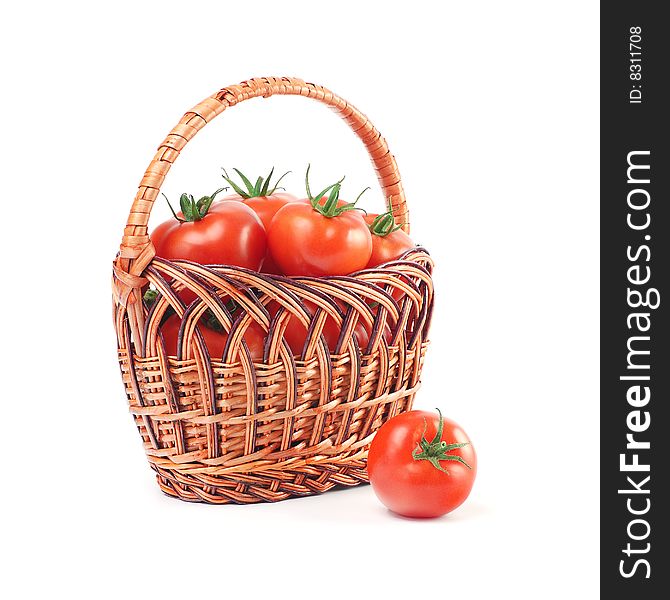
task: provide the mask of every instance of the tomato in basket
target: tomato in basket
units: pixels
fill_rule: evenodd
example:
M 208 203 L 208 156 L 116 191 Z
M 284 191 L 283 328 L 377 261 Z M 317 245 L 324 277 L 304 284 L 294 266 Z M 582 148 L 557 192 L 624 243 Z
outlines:
M 258 215 L 267 231 L 273 218 L 277 211 L 287 204 L 298 201 L 297 197 L 289 193 L 277 191 L 279 183 L 289 172 L 283 174 L 274 184 L 270 184 L 274 171 L 274 167 L 266 178 L 259 176 L 253 184 L 239 169 L 234 169 L 242 181 L 243 186 L 238 185 L 228 174 L 224 169 L 224 180 L 235 190 L 235 195 L 225 197 L 224 200 L 236 200 L 241 201 L 249 207 Z M 268 251 L 263 263 L 262 272 L 280 274 L 281 271 Z M 211 208 L 216 212 L 221 204 L 216 204 Z
M 372 236 L 372 250 L 370 259 L 366 268 L 372 268 L 397 259 L 406 252 L 416 246 L 409 235 L 402 230 L 400 225 L 396 225 L 392 212 L 388 212 L 380 215 L 372 214 L 366 215 L 365 219 L 369 226 Z
M 284 274 L 295 276 L 313 276 L 346 275 L 366 267 L 372 252 L 372 237 L 362 214 L 356 208 L 355 203 L 343 203 L 339 198 L 341 180 L 327 187 L 319 194 L 312 196 L 309 186 L 309 167 L 306 176 L 307 199 L 285 205 L 275 214 L 268 231 L 268 242 L 271 255 Z
M 212 316 L 205 316 L 199 321 L 198 326 L 209 354 L 213 360 L 221 360 L 229 336 L 223 329 L 220 323 Z M 251 322 L 247 328 L 243 338 L 247 345 L 253 361 L 260 361 L 263 357 L 265 334 L 262 328 L 255 322 Z M 160 327 L 167 354 L 177 356 L 178 334 L 181 322 L 177 314 L 171 314 Z
M 243 203 L 233 202 L 214 202 L 214 198 L 222 189 L 209 196 L 204 196 L 196 201 L 191 194 L 182 194 L 180 200 L 181 212 L 177 213 L 172 210 L 174 218 L 162 223 L 155 228 L 150 237 L 155 248 L 157 256 L 170 260 L 182 259 L 204 264 L 227 264 L 257 270 L 261 267 L 267 249 L 266 234 L 261 219 L 254 211 Z

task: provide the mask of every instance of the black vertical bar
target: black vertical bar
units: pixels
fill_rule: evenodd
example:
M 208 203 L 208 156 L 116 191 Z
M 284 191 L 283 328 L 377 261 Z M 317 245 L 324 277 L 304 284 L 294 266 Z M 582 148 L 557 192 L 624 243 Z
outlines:
M 670 93 L 670 38 L 664 3 L 647 1 L 601 2 L 601 532 L 601 596 L 639 600 L 670 597 L 670 552 L 667 514 L 670 510 L 670 437 L 668 373 L 670 368 L 668 317 L 670 256 L 669 188 L 670 170 Z

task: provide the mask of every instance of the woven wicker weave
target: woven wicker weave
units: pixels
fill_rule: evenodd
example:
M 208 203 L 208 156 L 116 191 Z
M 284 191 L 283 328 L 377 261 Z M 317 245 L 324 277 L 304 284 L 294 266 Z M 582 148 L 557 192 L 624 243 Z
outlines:
M 274 501 L 318 493 L 340 484 L 351 486 L 367 481 L 365 462 L 369 444 L 376 430 L 391 417 L 410 408 L 419 383 L 433 302 L 432 261 L 425 251 L 417 247 L 393 263 L 345 277 L 293 278 L 267 275 L 227 265 L 204 266 L 184 261 L 167 261 L 156 257 L 147 230 L 150 212 L 166 174 L 184 146 L 206 123 L 228 108 L 246 99 L 277 94 L 298 95 L 319 100 L 334 109 L 351 127 L 368 149 L 382 188 L 404 230 L 409 231 L 407 208 L 396 163 L 381 135 L 361 112 L 323 87 L 294 78 L 257 78 L 221 90 L 186 113 L 160 146 L 142 180 L 130 212 L 113 273 L 114 311 L 120 366 L 130 408 L 140 432 L 148 459 L 164 492 L 185 500 L 215 503 Z M 224 356 L 209 356 L 197 322 L 209 308 L 229 333 Z M 167 356 L 160 331 L 161 320 L 170 306 L 182 320 L 177 356 Z M 301 356 L 293 356 L 282 335 L 292 314 L 308 328 L 308 338 Z M 253 362 L 243 337 L 251 322 L 257 322 L 267 334 L 262 362 Z M 327 317 L 334 319 L 342 331 L 336 348 L 329 349 L 321 333 Z M 367 348 L 359 348 L 354 330 L 359 320 L 372 332 Z M 149 308 L 142 302 L 142 290 L 149 282 L 159 291 L 158 300 Z M 178 293 L 187 287 L 198 299 L 185 307 Z M 240 308 L 232 316 L 222 298 L 232 298 Z M 272 299 L 282 308 L 272 317 L 266 307 Z

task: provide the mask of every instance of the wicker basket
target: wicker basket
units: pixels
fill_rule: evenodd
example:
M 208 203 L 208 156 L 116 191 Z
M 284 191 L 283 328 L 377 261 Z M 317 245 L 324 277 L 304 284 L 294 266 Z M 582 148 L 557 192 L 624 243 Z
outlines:
M 417 247 L 397 261 L 345 277 L 297 278 L 273 276 L 225 265 L 205 266 L 185 261 L 166 261 L 156 257 L 147 230 L 150 211 L 166 175 L 186 143 L 214 117 L 243 100 L 277 94 L 296 95 L 319 100 L 341 115 L 366 146 L 397 221 L 410 230 L 405 199 L 396 163 L 381 135 L 362 113 L 327 89 L 297 78 L 257 78 L 221 90 L 188 111 L 159 147 L 144 176 L 131 209 L 113 272 L 114 312 L 120 366 L 125 389 L 150 464 L 164 493 L 186 500 L 213 503 L 253 503 L 321 493 L 337 485 L 353 486 L 367 481 L 366 464 L 367 449 L 376 430 L 389 418 L 410 408 L 419 383 L 433 303 L 432 262 L 426 251 Z M 209 308 L 229 333 L 224 356 L 209 356 L 197 322 Z M 167 356 L 159 325 L 170 306 L 182 320 L 177 356 Z M 282 335 L 292 314 L 309 329 L 303 355 L 293 356 Z M 243 337 L 246 329 L 254 320 L 267 332 L 263 362 L 253 362 Z M 333 318 L 342 330 L 336 348 L 329 349 L 321 332 L 327 317 Z M 371 332 L 368 346 L 360 349 L 353 329 L 360 320 Z M 150 282 L 160 293 L 150 308 L 142 301 L 142 290 Z M 178 294 L 187 287 L 197 299 L 186 307 Z M 222 298 L 232 297 L 240 308 L 232 316 Z M 266 306 L 272 299 L 281 306 L 272 318 Z

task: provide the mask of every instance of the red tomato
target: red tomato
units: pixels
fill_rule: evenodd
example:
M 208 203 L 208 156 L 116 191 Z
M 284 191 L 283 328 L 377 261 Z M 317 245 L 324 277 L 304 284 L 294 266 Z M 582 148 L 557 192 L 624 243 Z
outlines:
M 415 245 L 409 236 L 403 230 L 397 230 L 384 236 L 373 235 L 373 245 L 371 257 L 367 267 L 371 268 L 390 261 L 396 260 L 403 254 L 414 247 Z
M 220 333 L 205 325 L 202 318 L 198 325 L 211 359 L 221 360 L 229 336 L 225 333 Z M 262 328 L 254 321 L 249 326 L 245 332 L 244 339 L 249 349 L 253 361 L 261 361 L 263 357 L 265 334 Z M 168 355 L 177 356 L 178 333 L 181 321 L 177 315 L 173 314 L 162 324 L 160 329 L 162 333 L 166 351 Z
M 373 490 L 384 505 L 392 511 L 407 517 L 437 517 L 452 511 L 464 502 L 472 488 L 476 474 L 477 461 L 475 451 L 466 433 L 454 422 L 434 413 L 416 410 L 400 414 L 385 423 L 377 433 L 371 445 L 368 458 L 368 472 Z
M 411 238 L 403 230 L 398 228 L 394 221 L 392 213 L 389 212 L 381 215 L 368 214 L 365 219 L 369 226 L 372 234 L 372 253 L 367 268 L 372 268 L 387 262 L 396 260 L 403 254 L 414 247 L 415 245 Z
M 288 204 L 279 210 L 272 221 L 268 234 L 268 245 L 272 256 L 285 275 L 307 276 L 346 275 L 366 267 L 372 251 L 372 242 L 371 235 L 362 216 L 358 211 L 351 210 L 328 217 L 320 213 L 307 201 Z
M 173 215 L 175 218 L 162 223 L 151 232 L 151 238 L 157 256 L 169 260 L 184 259 L 203 264 L 223 264 L 234 265 L 256 270 L 260 268 L 267 251 L 267 244 L 265 230 L 259 217 L 253 210 L 241 203 L 235 202 L 213 202 L 218 191 L 210 196 L 203 197 L 196 203 L 192 196 L 183 193 L 180 200 L 182 211 Z M 178 294 L 186 306 L 195 300 L 197 294 L 186 288 Z
M 371 234 L 360 212 L 355 209 L 355 203 L 344 203 L 339 198 L 341 180 L 313 196 L 309 188 L 309 166 L 305 177 L 307 200 L 287 204 L 275 214 L 268 231 L 268 244 L 272 257 L 286 275 L 309 276 L 345 275 L 364 268 L 369 260 L 372 250 Z
M 265 231 L 260 219 L 253 210 L 241 203 L 220 201 L 213 204 L 205 215 L 197 220 L 181 222 L 174 218 L 161 224 L 152 232 L 151 237 L 157 256 L 170 260 L 183 259 L 203 264 L 221 264 L 234 265 L 258 271 L 261 266 L 267 248 Z M 178 213 L 179 218 L 183 218 L 183 213 Z
M 270 183 L 274 169 L 273 168 L 267 178 L 257 177 L 255 185 L 241 172 L 235 169 L 247 190 L 237 184 L 224 172 L 224 178 L 235 190 L 236 194 L 222 199 L 241 201 L 251 208 L 260 218 L 266 231 L 269 229 L 271 221 L 278 210 L 289 203 L 298 201 L 297 197 L 287 193 L 277 192 L 277 185 L 286 174 L 279 178 L 272 187 Z M 268 250 L 263 263 L 262 272 L 277 274 L 281 274 L 281 271 Z

